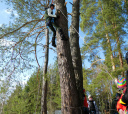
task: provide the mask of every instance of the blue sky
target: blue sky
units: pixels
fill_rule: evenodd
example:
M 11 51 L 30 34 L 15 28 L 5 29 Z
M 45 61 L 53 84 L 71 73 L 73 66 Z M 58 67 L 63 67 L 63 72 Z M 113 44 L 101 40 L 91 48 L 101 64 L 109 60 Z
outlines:
M 0 26 L 3 24 L 8 24 L 10 20 L 11 22 L 12 20 L 10 19 L 11 13 L 8 8 L 8 6 L 3 3 L 0 3 L 0 17 L 1 15 L 0 22 Z M 32 68 L 31 70 L 29 70 L 24 73 L 20 75 L 19 79 L 20 79 L 22 83 L 26 83 L 26 82 L 30 76 L 34 71 Z M 49 58 L 49 65 L 52 65 L 56 59 L 57 54 L 53 51 L 51 50 L 50 49 Z M 84 33 L 80 30 L 79 35 L 80 33 L 80 37 L 79 44 L 80 42 L 80 46 L 81 48 L 84 43 L 84 41 L 83 41 L 86 34 Z M 68 3 L 67 2 L 67 7 L 68 13 L 71 13 L 72 11 L 72 5 Z M 90 68 L 90 64 L 91 65 L 88 61 L 89 60 L 84 60 L 84 67 L 89 68 Z M 103 51 L 102 49 L 99 53 L 100 56 L 103 60 L 104 58 Z M 44 58 L 42 58 L 38 60 L 40 61 L 39 62 L 42 67 L 43 65 Z M 69 17 L 69 21 L 68 23 L 70 27 L 71 24 L 71 17 Z M 39 59 L 42 55 L 43 54 L 39 52 L 38 55 L 40 56 L 38 57 Z M 17 16 L 18 16 L 16 12 L 17 11 L 14 11 L 14 15 Z M 35 62 L 32 63 L 37 66 L 37 63 Z M 72 2 L 72 0 L 67 0 L 68 2 Z M 126 40 L 127 41 L 128 41 L 127 37 Z M 51 45 L 50 43 L 50 47 L 52 47 Z M 54 49 L 56 50 L 55 47 Z M 126 43 L 127 45 L 127 42 Z
M 80 29 L 79 34 L 80 35 L 79 42 L 81 48 L 84 43 L 84 41 L 85 33 L 83 33 Z M 72 2 L 72 0 L 65 0 L 68 2 L 67 5 L 67 9 L 68 13 L 71 13 L 72 11 L 72 6 L 69 2 L 73 3 Z M 84 67 L 89 68 L 90 67 L 90 63 L 86 60 L 85 59 L 86 66 Z M 69 18 L 68 24 L 70 27 L 71 23 L 71 16 L 69 16 L 68 20 Z M 53 53 L 55 52 L 50 52 L 50 56 L 51 54 L 50 58 L 52 56 L 54 55 L 57 56 Z M 48 59 L 50 60 L 49 63 L 52 63 L 53 61 L 53 59 L 52 58 Z
M 11 17 L 11 12 L 9 11 L 8 6 L 4 4 L 4 2 L 0 3 L 0 17 L 1 15 L 0 22 L 0 26 L 3 24 L 8 24 L 9 22 L 10 20 L 11 22 L 10 15 Z M 57 57 L 56 53 L 55 53 L 51 50 L 50 49 L 49 58 L 49 65 L 54 63 L 55 59 L 56 61 L 56 55 Z M 25 80 L 29 78 L 27 77 L 31 76 L 29 75 L 35 71 L 32 70 L 28 70 L 30 71 L 25 72 L 25 74 L 21 74 L 21 78 L 23 78 L 20 80 Z M 83 33 L 80 29 L 79 35 L 80 33 L 80 39 L 79 44 L 80 42 L 80 46 L 81 48 L 84 42 L 83 39 L 84 41 L 85 33 Z M 67 9 L 70 14 L 72 11 L 72 5 L 68 3 L 67 4 Z M 84 62 L 86 68 L 89 68 L 90 67 L 90 63 L 86 60 Z M 44 60 L 44 57 L 43 59 L 39 59 L 39 62 L 42 67 L 44 65 L 42 64 Z M 69 17 L 69 22 L 68 23 L 70 27 L 71 24 L 71 17 Z M 17 16 L 18 16 L 16 12 L 14 10 L 14 15 Z M 41 55 L 42 57 L 42 53 L 38 53 L 40 57 Z M 72 2 L 72 0 L 67 0 L 68 2 Z M 101 52 L 101 57 L 103 55 Z M 50 47 L 52 47 L 51 44 Z M 32 63 L 35 64 L 37 63 Z
M 11 14 L 11 11 L 10 13 L 8 8 L 7 10 L 8 6 L 4 4 L 4 2 L 3 2 L 1 3 L 0 4 L 0 17 L 1 15 L 0 22 L 0 26 L 3 24 L 7 24 L 10 23 L 8 22 L 12 20 L 10 18 Z M 53 64 L 55 59 L 53 58 L 56 57 L 56 54 L 51 50 L 49 54 L 51 54 L 48 56 L 50 56 L 49 60 L 49 64 Z M 84 40 L 83 42 L 85 34 L 80 30 L 80 42 L 79 40 L 80 44 L 80 47 L 82 47 L 82 46 L 84 42 Z M 72 5 L 68 3 L 67 6 L 68 12 L 71 13 L 72 11 Z M 87 61 L 86 67 L 89 67 L 90 65 Z M 71 21 L 69 21 L 68 25 L 69 23 L 69 27 L 71 25 Z M 13 13 L 17 16 L 18 16 L 16 12 Z M 72 2 L 72 0 L 68 0 L 68 2 Z M 69 17 L 69 20 L 71 20 L 71 17 Z M 50 46 L 51 48 L 51 45 Z
M 8 24 L 9 22 L 10 21 L 11 21 L 10 17 L 11 13 L 11 11 L 10 13 L 8 8 L 7 10 L 8 6 L 4 4 L 4 2 L 3 2 L 1 3 L 0 4 L 0 17 L 1 15 L 0 22 L 0 26 L 3 24 Z M 53 64 L 56 56 L 58 56 L 51 50 L 50 49 L 49 58 L 49 64 Z M 80 30 L 79 35 L 80 33 L 80 39 L 79 44 L 80 42 L 80 46 L 81 48 L 84 43 L 84 41 L 83 41 L 86 34 L 84 33 Z M 72 5 L 68 2 L 72 2 L 72 0 L 66 0 L 68 1 L 67 5 L 67 9 L 70 14 L 72 11 Z M 83 61 L 86 63 L 85 66 L 87 68 L 91 67 L 90 66 L 90 64 L 87 60 Z M 71 17 L 69 17 L 69 22 L 68 23 L 70 27 L 71 24 Z M 101 50 L 100 54 L 102 58 L 103 56 L 103 52 Z M 14 15 L 17 16 L 18 16 L 16 12 L 14 10 Z M 40 62 L 40 63 L 44 63 L 42 62 L 43 60 L 43 58 Z M 51 44 L 50 47 L 52 47 Z

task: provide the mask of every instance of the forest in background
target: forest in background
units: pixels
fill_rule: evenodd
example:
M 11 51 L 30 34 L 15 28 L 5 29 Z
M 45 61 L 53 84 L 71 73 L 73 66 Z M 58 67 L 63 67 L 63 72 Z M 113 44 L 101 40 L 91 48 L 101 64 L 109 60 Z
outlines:
M 41 16 L 44 14 L 46 5 L 51 3 L 49 0 L 10 0 L 6 0 L 6 5 L 13 5 L 13 10 L 17 11 L 18 17 L 15 17 L 12 11 L 12 16 L 13 22 L 9 22 L 9 25 L 3 24 L 0 30 L 0 39 L 13 42 L 13 43 L 8 46 L 6 45 L 0 45 L 0 55 L 1 59 L 0 61 L 1 67 L 0 78 L 0 95 L 0 114 L 22 114 L 35 113 L 39 114 L 41 110 L 41 103 L 43 88 L 42 90 L 43 84 L 47 82 L 47 111 L 51 114 L 56 110 L 61 110 L 61 89 L 60 87 L 61 83 L 60 79 L 61 75 L 59 74 L 60 62 L 58 63 L 58 59 L 61 60 L 58 56 L 53 65 L 47 67 L 47 71 L 44 75 L 44 67 L 39 64 L 37 52 L 40 51 L 40 53 L 45 53 L 41 55 L 41 57 L 46 56 L 46 51 L 48 48 L 52 50 L 57 51 L 55 49 L 51 48 L 47 44 L 41 43 L 46 41 L 45 36 L 46 32 L 45 23 Z M 128 2 L 125 0 L 80 0 L 80 26 L 81 30 L 85 33 L 85 36 L 83 44 L 80 50 L 81 52 L 82 64 L 83 84 L 83 88 L 85 88 L 87 97 L 90 94 L 94 96 L 94 100 L 95 100 L 99 108 L 101 113 L 104 114 L 104 110 L 110 111 L 111 104 L 113 99 L 115 98 L 115 94 L 120 91 L 117 88 L 115 83 L 118 78 L 126 76 L 126 71 L 128 68 L 125 59 L 125 55 L 128 50 L 128 46 L 127 29 L 128 22 L 127 18 L 128 14 Z M 12 85 L 12 82 L 16 82 L 18 75 L 30 69 L 34 69 L 31 76 L 27 82 L 27 84 L 23 85 L 20 83 L 15 83 L 18 85 Z M 91 65 L 90 68 L 86 68 L 86 64 L 85 60 L 89 61 Z M 72 41 L 70 41 L 70 45 L 71 51 L 74 49 Z M 38 66 L 37 68 L 34 68 L 33 61 L 37 62 Z M 15 88 L 14 91 L 10 91 L 10 88 Z M 75 36 L 71 34 L 70 39 Z M 78 35 L 76 31 L 73 33 Z M 72 57 L 74 57 L 73 52 L 72 53 Z M 34 54 L 35 58 L 32 57 Z M 45 61 L 42 62 L 45 64 Z M 61 0 L 62 2 L 65 0 Z M 5 77 L 3 81 L 3 77 Z

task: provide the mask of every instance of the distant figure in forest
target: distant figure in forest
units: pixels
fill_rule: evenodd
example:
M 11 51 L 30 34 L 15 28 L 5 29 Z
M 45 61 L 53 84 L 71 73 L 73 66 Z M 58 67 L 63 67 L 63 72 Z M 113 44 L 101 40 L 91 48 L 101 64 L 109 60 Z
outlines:
M 124 97 L 127 99 L 123 99 L 124 94 L 126 94 L 127 93 L 126 88 L 127 90 L 126 79 L 127 78 L 120 78 L 117 82 L 117 87 L 123 90 L 123 92 L 118 102 L 117 103 L 117 110 L 119 113 L 120 114 L 126 114 L 127 111 L 128 113 L 127 105 L 128 107 L 128 97 Z
M 116 96 L 113 100 L 111 107 L 110 114 L 119 114 L 116 108 L 118 100 L 120 99 L 121 95 L 120 93 L 116 93 Z
M 50 7 L 45 10 L 45 16 L 44 16 L 46 21 L 46 25 L 50 28 L 53 33 L 52 42 L 52 46 L 55 47 L 56 47 L 55 39 L 56 37 L 56 29 L 57 29 L 61 37 L 61 40 L 63 40 L 67 41 L 68 39 L 64 37 L 64 35 L 61 28 L 57 25 L 56 21 L 58 17 L 56 16 L 58 15 L 53 15 L 53 10 L 55 6 L 53 5 L 55 4 L 51 4 Z
M 127 107 L 126 110 L 127 114 L 128 114 L 128 90 L 127 86 L 128 86 L 126 82 L 126 85 L 124 89 L 124 94 L 123 94 L 121 99 L 120 100 L 120 104 L 122 104 L 122 105 Z M 126 54 L 126 59 L 128 65 L 128 51 Z M 127 72 L 126 76 L 128 79 L 128 69 Z
M 83 107 L 84 114 L 89 114 L 89 112 L 87 100 L 85 93 L 85 89 L 83 89 L 83 97 L 84 109 Z
M 99 114 L 98 109 L 98 108 L 95 101 L 93 100 L 93 96 L 89 95 L 88 97 L 88 101 L 87 104 L 88 102 L 89 114 Z

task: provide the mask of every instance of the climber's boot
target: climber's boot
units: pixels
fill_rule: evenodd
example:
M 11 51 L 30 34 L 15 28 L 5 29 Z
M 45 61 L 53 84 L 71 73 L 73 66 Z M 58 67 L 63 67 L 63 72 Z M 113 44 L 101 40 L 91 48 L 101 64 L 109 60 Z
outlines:
M 56 47 L 55 38 L 54 36 L 52 39 L 52 46 L 55 47 Z

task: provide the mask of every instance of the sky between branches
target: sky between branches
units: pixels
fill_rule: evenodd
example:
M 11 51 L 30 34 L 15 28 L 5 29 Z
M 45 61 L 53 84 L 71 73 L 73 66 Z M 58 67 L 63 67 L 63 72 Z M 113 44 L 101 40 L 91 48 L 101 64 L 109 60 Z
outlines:
M 14 20 L 10 19 L 12 8 L 11 6 L 7 6 L 3 1 L 1 4 L 0 2 L 0 18 L 1 16 L 0 21 L 0 26 L 3 24 L 7 24 L 10 22 L 8 21 L 12 21 Z M 49 65 L 54 63 L 54 62 L 56 59 L 57 54 L 53 51 L 51 50 L 50 49 L 49 56 Z M 80 44 L 80 46 L 81 48 L 84 43 L 84 36 L 87 35 L 80 30 L 80 42 L 79 40 Z M 68 13 L 71 13 L 72 11 L 72 5 L 68 2 L 72 2 L 72 0 L 66 0 L 68 1 L 67 5 Z M 30 78 L 31 73 L 34 73 L 31 71 L 29 71 L 25 73 L 25 75 L 29 75 L 25 77 L 27 78 L 23 79 L 26 83 L 26 81 L 28 78 L 29 76 Z M 85 63 L 85 67 L 88 68 L 89 68 L 91 64 L 86 60 L 83 62 Z M 40 60 L 39 58 L 39 61 L 40 63 L 42 67 L 44 65 L 42 64 L 41 63 L 43 63 L 44 59 L 41 58 Z M 99 55 L 100 55 L 103 60 L 104 58 L 102 49 L 100 53 Z M 71 24 L 71 18 L 69 15 L 69 21 L 68 23 L 70 27 Z M 18 17 L 18 13 L 17 15 L 16 11 L 13 11 L 14 15 L 17 17 Z M 1 45 L 5 45 L 5 43 L 6 41 L 3 42 L 3 40 L 2 42 L 3 44 Z M 38 54 L 40 57 L 42 53 L 38 53 Z M 9 44 L 9 42 L 7 42 L 6 45 L 10 45 Z M 51 45 L 50 43 L 50 47 L 52 47 Z M 21 77 L 23 76 L 21 73 Z M 32 63 L 35 64 L 37 63 Z M 11 41 L 10 43 L 12 43 Z

